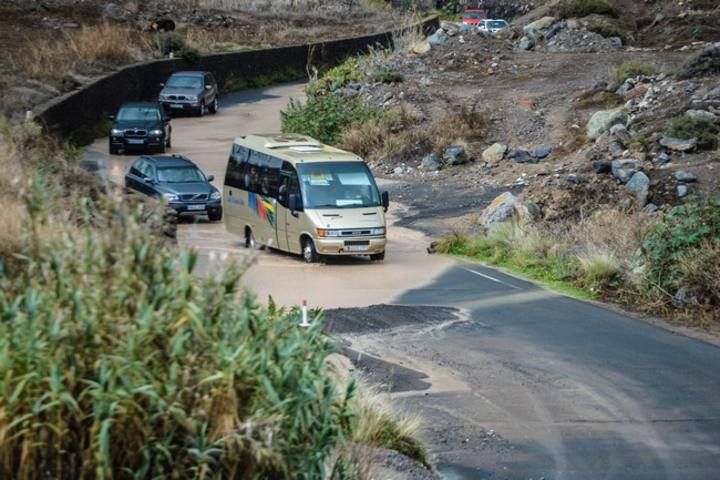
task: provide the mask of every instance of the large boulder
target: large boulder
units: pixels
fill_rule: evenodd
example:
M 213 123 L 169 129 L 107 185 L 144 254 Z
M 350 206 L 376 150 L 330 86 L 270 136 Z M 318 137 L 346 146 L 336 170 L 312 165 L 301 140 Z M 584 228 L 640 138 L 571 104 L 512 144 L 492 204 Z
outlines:
M 410 49 L 410 53 L 421 56 L 428 54 L 431 50 L 431 46 L 428 40 L 423 40 L 413 45 Z
M 420 167 L 421 169 L 429 171 L 434 171 L 440 169 L 441 164 L 438 158 L 435 154 L 429 154 L 422 159 Z
M 498 162 L 503 159 L 506 152 L 508 148 L 505 144 L 495 143 L 483 151 L 482 156 L 483 160 L 487 162 Z
M 648 176 L 642 172 L 635 172 L 625 186 L 626 190 L 630 193 L 634 195 L 637 200 L 639 205 L 643 207 L 647 204 L 647 200 L 650 186 L 650 180 Z
M 614 177 L 621 181 L 623 183 L 627 183 L 633 176 L 638 170 L 638 160 L 629 159 L 627 160 L 613 160 L 611 163 L 611 171 Z
M 449 37 L 445 31 L 441 28 L 427 38 L 427 41 L 432 45 L 446 45 L 449 41 Z
M 697 138 L 685 139 L 670 137 L 665 136 L 661 139 L 659 143 L 663 146 L 673 151 L 686 152 L 694 150 L 697 146 L 698 142 Z
M 703 121 L 713 123 L 715 123 L 718 119 L 717 115 L 709 111 L 703 110 L 689 110 L 685 112 L 686 116 L 694 120 Z
M 680 75 L 680 78 L 688 78 L 720 73 L 720 41 L 711 46 L 706 48 L 687 63 Z
M 518 48 L 522 50 L 531 50 L 535 45 L 535 41 L 527 36 L 523 36 L 518 43 Z
M 451 146 L 446 149 L 443 154 L 443 164 L 451 166 L 458 165 L 462 165 L 470 162 L 471 161 L 465 150 L 464 146 Z
M 627 118 L 627 113 L 623 106 L 616 109 L 600 111 L 596 112 L 591 118 L 587 126 L 587 137 L 592 140 L 596 139 L 611 128 L 613 125 L 624 123 Z
M 494 199 L 483 211 L 480 216 L 480 223 L 487 229 L 491 229 L 502 223 L 513 219 L 523 223 L 529 223 L 538 217 L 540 213 L 539 207 L 531 202 L 525 202 L 511 192 L 505 192 Z
M 556 21 L 556 17 L 547 16 L 539 19 L 523 27 L 523 31 L 528 37 L 533 38 L 537 37 L 541 31 L 549 29 Z

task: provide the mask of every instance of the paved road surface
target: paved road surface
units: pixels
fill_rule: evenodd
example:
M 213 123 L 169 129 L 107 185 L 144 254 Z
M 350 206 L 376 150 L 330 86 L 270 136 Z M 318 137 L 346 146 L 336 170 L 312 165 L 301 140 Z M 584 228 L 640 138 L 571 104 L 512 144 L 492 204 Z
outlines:
M 452 479 L 720 479 L 720 349 L 603 308 L 562 297 L 490 269 L 424 253 L 428 240 L 421 234 L 401 227 L 391 228 L 387 261 L 379 265 L 357 258 L 324 265 L 304 265 L 298 258 L 273 252 L 250 253 L 255 259 L 244 280 L 261 298 L 271 294 L 279 303 L 294 304 L 306 298 L 313 305 L 328 307 L 358 307 L 391 302 L 401 305 L 441 305 L 457 307 L 465 314 L 462 321 L 431 325 L 410 325 L 381 332 L 368 332 L 350 337 L 355 349 L 405 368 L 414 368 L 429 378 L 430 389 L 423 391 L 400 389 L 403 402 L 424 415 L 428 441 L 443 473 Z M 220 114 L 199 119 L 185 118 L 174 120 L 174 152 L 184 154 L 221 180 L 233 136 L 244 133 L 278 131 L 278 111 L 287 104 L 288 97 L 302 97 L 302 85 L 292 84 L 225 97 Z M 202 221 L 179 227 L 179 244 L 200 249 L 202 274 L 212 274 L 230 259 L 247 259 L 249 254 L 223 226 Z M 134 157 L 108 157 L 104 139 L 90 147 L 86 159 L 98 161 L 104 174 L 118 181 Z

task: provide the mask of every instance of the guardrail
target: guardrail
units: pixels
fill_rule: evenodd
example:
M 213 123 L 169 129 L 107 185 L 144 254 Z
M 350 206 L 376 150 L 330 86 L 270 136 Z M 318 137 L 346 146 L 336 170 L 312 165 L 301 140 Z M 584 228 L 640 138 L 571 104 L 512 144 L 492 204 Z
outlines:
M 104 113 L 114 113 L 123 102 L 157 99 L 161 84 L 174 72 L 184 70 L 203 70 L 212 72 L 221 86 L 230 79 L 249 81 L 283 71 L 305 72 L 308 66 L 324 67 L 336 65 L 349 56 L 365 53 L 374 47 L 392 48 L 394 31 L 378 34 L 303 45 L 237 52 L 219 53 L 200 56 L 197 61 L 191 62 L 184 59 L 164 59 L 126 66 L 111 74 L 96 80 L 74 91 L 49 101 L 38 109 L 35 116 L 46 129 L 63 136 L 68 136 L 79 129 L 95 127 L 102 119 Z M 431 32 L 439 27 L 438 17 L 430 17 L 409 29 L 421 28 L 425 32 Z

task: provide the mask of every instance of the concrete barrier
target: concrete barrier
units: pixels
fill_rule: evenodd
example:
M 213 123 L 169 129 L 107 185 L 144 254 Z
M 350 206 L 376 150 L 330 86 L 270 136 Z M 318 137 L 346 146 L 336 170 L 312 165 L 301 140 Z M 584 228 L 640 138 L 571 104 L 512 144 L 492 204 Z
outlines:
M 304 45 L 238 52 L 212 54 L 201 56 L 194 63 L 183 59 L 164 59 L 126 66 L 111 74 L 96 80 L 74 91 L 54 99 L 41 106 L 36 112 L 36 117 L 48 130 L 63 136 L 69 136 L 77 130 L 94 128 L 106 113 L 115 113 L 121 104 L 128 101 L 156 100 L 161 85 L 173 72 L 185 70 L 205 70 L 213 73 L 221 86 L 230 79 L 249 81 L 262 77 L 270 77 L 279 72 L 305 72 L 309 66 L 323 67 L 336 65 L 349 56 L 365 53 L 374 47 L 393 48 L 393 32 L 379 34 Z M 437 17 L 430 17 L 412 28 L 420 28 L 426 33 L 436 30 L 439 25 Z

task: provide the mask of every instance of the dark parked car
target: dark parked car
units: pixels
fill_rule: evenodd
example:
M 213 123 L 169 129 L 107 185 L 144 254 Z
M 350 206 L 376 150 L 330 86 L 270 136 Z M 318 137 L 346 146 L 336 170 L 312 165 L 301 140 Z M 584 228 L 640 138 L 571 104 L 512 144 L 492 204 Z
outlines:
M 188 111 L 203 117 L 207 112 L 214 113 L 218 112 L 218 86 L 214 77 L 210 72 L 186 71 L 172 74 L 163 87 L 159 95 L 159 101 L 167 113 Z
M 120 150 L 124 151 L 133 148 L 152 149 L 164 153 L 166 149 L 171 147 L 171 140 L 172 130 L 169 118 L 157 103 L 127 103 L 122 105 L 117 114 L 108 116 L 113 122 L 109 136 L 109 154 L 117 154 Z
M 208 177 L 191 161 L 179 155 L 171 156 L 141 156 L 132 165 L 125 177 L 125 187 L 129 190 L 135 191 L 151 197 L 164 199 L 165 203 L 178 215 L 201 215 L 206 214 L 211 221 L 218 221 L 222 219 L 221 193 L 211 184 L 213 176 Z

